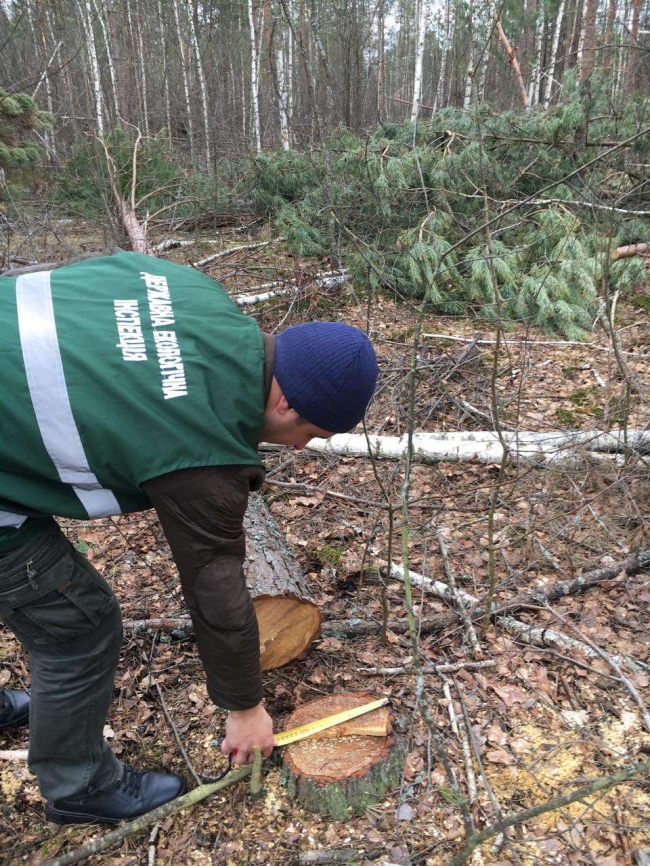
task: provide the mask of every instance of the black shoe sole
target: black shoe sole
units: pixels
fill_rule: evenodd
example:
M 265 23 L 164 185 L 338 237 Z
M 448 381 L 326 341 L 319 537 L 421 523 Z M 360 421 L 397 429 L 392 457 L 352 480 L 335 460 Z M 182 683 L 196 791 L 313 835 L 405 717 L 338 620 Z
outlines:
M 146 813 L 146 812 L 120 817 L 113 818 L 81 812 L 75 812 L 68 810 L 60 810 L 55 807 L 51 803 L 47 802 L 45 808 L 45 815 L 48 820 L 54 823 L 62 825 L 67 824 L 104 824 L 115 825 L 125 821 L 132 820 Z M 161 806 L 182 795 L 187 792 L 187 786 L 184 782 L 182 789 L 173 797 L 163 803 L 158 805 Z M 157 807 L 152 807 L 151 811 Z
M 50 822 L 61 825 L 70 824 L 108 824 L 115 825 L 126 819 L 120 818 L 110 819 L 82 813 L 76 813 L 68 811 L 59 811 L 47 804 L 45 808 L 45 816 Z

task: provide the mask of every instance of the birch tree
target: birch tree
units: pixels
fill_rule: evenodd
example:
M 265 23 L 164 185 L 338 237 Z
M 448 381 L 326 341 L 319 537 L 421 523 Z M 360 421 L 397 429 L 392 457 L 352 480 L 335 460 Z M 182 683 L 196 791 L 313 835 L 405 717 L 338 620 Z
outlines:
M 546 112 L 550 105 L 552 89 L 554 78 L 559 46 L 566 3 L 566 0 L 561 0 L 556 17 L 553 32 L 551 54 L 549 63 L 544 78 L 544 86 L 543 107 Z
M 251 68 L 251 98 L 253 117 L 253 132 L 256 152 L 259 154 L 262 150 L 259 105 L 258 50 L 257 46 L 255 20 L 253 5 L 253 0 L 248 0 L 247 5 L 249 26 L 250 44 Z
M 187 4 L 186 9 L 188 14 L 190 42 L 194 55 L 200 88 L 202 114 L 204 127 L 205 145 L 205 158 L 208 165 L 212 164 L 210 137 L 210 129 L 208 107 L 207 89 L 202 59 L 200 52 L 197 29 L 190 4 L 190 0 L 187 0 Z
M 415 65 L 413 84 L 413 97 L 411 113 L 411 123 L 415 123 L 418 117 L 420 105 L 422 85 L 422 74 L 424 50 L 426 33 L 426 0 L 418 0 L 417 29 L 417 41 Z

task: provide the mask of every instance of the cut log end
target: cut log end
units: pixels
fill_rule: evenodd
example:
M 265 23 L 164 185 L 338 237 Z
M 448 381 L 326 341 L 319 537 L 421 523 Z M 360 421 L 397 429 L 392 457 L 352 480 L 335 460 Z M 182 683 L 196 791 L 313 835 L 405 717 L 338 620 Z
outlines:
M 360 814 L 399 782 L 404 762 L 404 747 L 396 741 L 392 733 L 392 715 L 386 706 L 303 741 L 291 745 L 285 750 L 283 758 L 288 779 L 288 791 L 305 808 L 336 820 L 345 820 L 355 814 Z M 285 730 L 370 702 L 374 699 L 373 695 L 344 693 L 321 698 L 299 708 L 285 722 Z
M 299 657 L 320 634 L 321 616 L 317 606 L 310 601 L 289 596 L 260 596 L 253 601 L 258 624 L 260 639 L 260 661 L 262 670 L 270 670 L 281 666 Z

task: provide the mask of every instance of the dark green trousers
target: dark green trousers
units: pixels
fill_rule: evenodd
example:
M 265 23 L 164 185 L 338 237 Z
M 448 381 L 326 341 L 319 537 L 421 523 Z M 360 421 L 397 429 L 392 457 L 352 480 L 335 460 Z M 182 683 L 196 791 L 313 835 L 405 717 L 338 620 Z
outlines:
M 107 789 L 122 777 L 122 766 L 102 736 L 111 697 L 122 637 L 122 625 L 119 605 L 111 589 L 89 562 L 67 541 L 54 520 L 38 520 L 43 527 L 21 547 L 0 555 L 0 620 L 21 642 L 29 654 L 31 693 L 28 760 L 31 771 L 36 775 L 42 795 L 51 800 L 79 796 L 90 786 Z

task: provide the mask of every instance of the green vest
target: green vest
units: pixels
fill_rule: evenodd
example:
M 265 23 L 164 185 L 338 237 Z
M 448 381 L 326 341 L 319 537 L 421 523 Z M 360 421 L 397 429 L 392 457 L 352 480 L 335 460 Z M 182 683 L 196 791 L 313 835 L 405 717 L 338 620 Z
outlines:
M 217 282 L 192 269 L 134 252 L 90 259 L 57 269 L 0 279 L 0 546 L 16 536 L 27 516 L 50 515 L 86 519 L 145 509 L 151 504 L 140 488 L 142 482 L 173 470 L 210 465 L 259 464 L 257 445 L 263 419 L 264 339 L 255 321 L 241 313 Z

